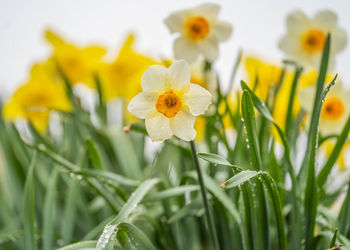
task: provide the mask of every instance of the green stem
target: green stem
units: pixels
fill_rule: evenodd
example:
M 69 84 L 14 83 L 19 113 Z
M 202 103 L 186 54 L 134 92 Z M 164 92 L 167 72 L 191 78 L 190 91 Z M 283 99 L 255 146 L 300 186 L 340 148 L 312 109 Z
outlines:
M 210 212 L 208 202 L 206 190 L 204 182 L 203 177 L 199 163 L 196 151 L 196 147 L 194 141 L 190 141 L 191 149 L 195 167 L 197 172 L 198 178 L 199 183 L 202 197 L 205 210 L 205 212 L 207 224 L 212 242 L 214 243 L 215 249 L 220 250 L 219 246 L 218 239 L 217 239 L 214 225 Z

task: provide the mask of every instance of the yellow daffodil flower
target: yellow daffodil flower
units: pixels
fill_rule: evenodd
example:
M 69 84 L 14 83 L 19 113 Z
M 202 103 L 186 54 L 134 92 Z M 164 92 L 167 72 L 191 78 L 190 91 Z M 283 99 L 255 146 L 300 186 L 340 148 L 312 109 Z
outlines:
M 15 121 L 18 119 L 25 119 L 32 123 L 35 128 L 40 132 L 45 132 L 49 121 L 50 111 L 55 110 L 67 112 L 71 110 L 71 105 L 66 95 L 63 83 L 54 81 L 51 77 L 47 75 L 47 71 L 50 67 L 50 64 L 33 65 L 29 81 L 25 84 L 19 87 L 5 105 L 3 111 L 4 118 L 8 121 Z
M 246 57 L 244 62 L 246 71 L 248 76 L 248 84 L 252 90 L 254 89 L 255 94 L 261 98 L 262 100 L 266 100 L 271 87 L 276 87 L 280 80 L 282 69 L 279 67 L 269 63 L 264 62 L 258 58 L 252 57 Z M 256 89 L 255 87 L 255 83 L 257 83 Z
M 163 141 L 174 135 L 183 140 L 187 141 L 194 140 L 196 133 L 194 126 L 196 116 L 203 115 L 212 101 L 212 97 L 209 91 L 196 84 L 190 83 L 190 71 L 188 63 L 185 60 L 175 61 L 169 68 L 158 65 L 150 66 L 143 75 L 141 81 L 142 92 L 135 96 L 130 102 L 128 106 L 129 112 L 138 117 L 145 120 L 146 129 L 150 137 L 154 141 Z
M 345 48 L 347 40 L 345 31 L 337 25 L 337 16 L 334 12 L 327 10 L 318 12 L 313 18 L 307 17 L 303 12 L 298 10 L 288 15 L 287 20 L 287 34 L 283 36 L 279 43 L 280 49 L 291 59 L 296 61 L 300 64 L 307 68 L 310 67 L 318 67 L 320 62 L 322 53 L 328 32 L 332 35 L 330 63 L 332 66 L 334 56 Z
M 56 34 L 49 30 L 45 34 L 46 39 L 53 47 L 53 59 L 57 62 L 58 66 L 69 80 L 73 84 L 82 83 L 86 85 L 91 88 L 95 88 L 95 83 L 93 78 L 93 74 L 96 70 L 103 56 L 107 52 L 104 48 L 97 46 L 92 46 L 81 48 L 74 45 L 65 41 Z
M 121 97 L 125 98 L 129 100 L 139 92 L 141 91 L 140 83 L 142 75 L 147 68 L 152 65 L 161 63 L 153 59 L 138 53 L 134 49 L 134 44 L 135 38 L 133 34 L 129 34 L 116 59 L 113 63 L 106 63 L 101 66 L 100 71 L 100 75 L 103 92 L 105 97 L 107 101 L 114 99 L 117 97 Z
M 199 55 L 203 55 L 208 60 L 212 62 L 218 57 L 218 43 L 227 40 L 230 36 L 232 32 L 232 25 L 226 22 L 217 20 L 217 17 L 220 10 L 220 6 L 213 3 L 205 3 L 193 8 L 175 12 L 165 19 L 165 23 L 172 33 L 178 33 L 181 35 L 175 40 L 174 47 L 175 59 L 185 59 L 189 62 L 195 61 Z

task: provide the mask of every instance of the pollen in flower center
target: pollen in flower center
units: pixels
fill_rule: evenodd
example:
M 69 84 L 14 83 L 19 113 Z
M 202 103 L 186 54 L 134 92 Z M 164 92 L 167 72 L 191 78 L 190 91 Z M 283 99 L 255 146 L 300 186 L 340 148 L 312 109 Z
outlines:
M 171 90 L 164 92 L 163 94 L 159 96 L 157 101 L 156 106 L 157 111 L 165 115 L 166 117 L 171 118 L 175 116 L 179 111 L 181 109 L 182 103 L 179 97 Z
M 322 108 L 321 115 L 324 119 L 331 120 L 336 120 L 340 118 L 344 113 L 345 112 L 345 108 L 343 103 L 339 98 L 335 97 L 331 97 L 331 98 L 326 99 Z
M 189 18 L 186 22 L 186 32 L 189 38 L 193 40 L 201 40 L 205 38 L 206 38 L 209 33 L 209 24 L 207 20 L 205 18 L 198 16 L 199 17 L 195 17 Z
M 302 46 L 305 51 L 311 54 L 315 53 L 320 52 L 323 50 L 326 39 L 326 35 L 321 31 L 317 29 L 312 29 L 308 31 L 302 36 Z

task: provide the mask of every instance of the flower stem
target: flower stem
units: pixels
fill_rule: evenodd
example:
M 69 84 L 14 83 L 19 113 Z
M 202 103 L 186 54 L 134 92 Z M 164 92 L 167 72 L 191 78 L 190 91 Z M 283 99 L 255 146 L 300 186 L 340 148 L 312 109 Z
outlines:
M 194 163 L 197 173 L 202 197 L 205 210 L 206 220 L 211 239 L 214 245 L 216 250 L 220 250 L 219 245 L 213 220 L 210 213 L 207 196 L 206 190 L 203 177 L 201 170 L 196 152 L 196 147 L 194 141 L 190 141 L 191 149 Z

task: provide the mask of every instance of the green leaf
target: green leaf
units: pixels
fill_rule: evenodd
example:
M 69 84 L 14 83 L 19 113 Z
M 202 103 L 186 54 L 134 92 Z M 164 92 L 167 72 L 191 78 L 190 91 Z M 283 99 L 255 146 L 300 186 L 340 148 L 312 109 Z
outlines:
M 339 156 L 343 146 L 346 141 L 347 140 L 350 129 L 350 115 L 340 135 L 339 136 L 333 149 L 330 156 L 328 158 L 326 163 L 320 172 L 317 178 L 317 182 L 319 186 L 320 187 L 324 187 L 323 186 L 326 182 L 327 178 L 331 171 L 335 163 Z
M 130 179 L 112 172 L 102 170 L 92 169 L 80 169 L 82 170 L 74 171 L 75 174 L 82 175 L 88 177 L 92 177 L 98 180 L 101 180 L 106 182 L 111 185 L 119 187 L 119 185 L 129 186 L 132 187 L 136 187 L 140 182 L 136 180 Z
M 244 90 L 242 97 L 242 114 L 244 119 L 244 123 L 246 127 L 246 130 L 248 139 L 248 143 L 249 151 L 251 152 L 252 164 L 254 169 L 257 170 L 262 170 L 262 163 L 260 154 L 260 150 L 255 120 L 254 110 L 252 100 L 248 91 Z
M 204 214 L 203 202 L 200 200 L 192 200 L 192 201 L 176 211 L 168 220 L 169 225 L 170 224 L 175 222 L 181 219 L 186 218 L 187 218 L 194 215 L 199 217 L 200 216 Z
M 37 243 L 35 237 L 35 210 L 34 187 L 34 169 L 37 162 L 37 154 L 38 153 L 34 152 L 32 158 L 31 163 L 28 170 L 26 179 L 25 183 L 24 192 L 23 215 L 24 231 L 25 241 L 25 245 L 27 249 L 33 249 L 31 250 L 37 249 Z
M 105 227 L 104 231 L 100 237 L 96 245 L 96 249 L 99 250 L 103 249 L 109 241 L 111 237 L 115 231 L 117 226 L 122 222 L 127 219 L 130 214 L 136 209 L 137 205 L 141 202 L 144 197 L 156 184 L 161 180 L 153 178 L 155 179 L 150 179 L 146 180 L 139 185 L 137 189 L 133 192 L 128 200 L 124 205 L 116 217 L 113 218 Z
M 96 245 L 97 241 L 84 241 L 82 242 L 76 243 L 57 249 L 60 250 L 94 250 Z
M 113 185 L 138 186 L 139 181 L 133 180 L 123 176 L 110 172 L 102 170 L 94 169 L 80 169 L 80 167 L 64 158 L 58 154 L 52 151 L 47 148 L 42 144 L 38 145 L 32 145 L 25 143 L 29 146 L 37 150 L 45 155 L 56 163 L 63 167 L 67 170 L 77 175 L 81 175 L 89 177 L 93 177 L 96 179 L 101 179 Z
M 318 136 L 319 122 L 322 103 L 331 86 L 334 84 L 334 80 L 327 87 L 323 92 L 323 88 L 327 72 L 330 47 L 330 35 L 328 34 L 323 52 L 322 57 L 319 75 L 317 80 L 316 91 L 312 114 L 311 119 L 310 128 L 308 134 L 308 138 L 307 147 L 303 163 L 300 172 L 302 177 L 305 166 L 307 166 L 307 171 L 304 206 L 305 214 L 305 249 L 308 250 L 314 249 L 313 245 L 313 241 L 314 231 L 317 209 L 318 198 L 315 171 L 316 149 L 317 151 Z
M 150 190 L 150 189 L 160 181 L 159 179 L 148 179 L 141 183 L 136 190 L 132 193 L 130 197 L 123 207 L 121 211 L 119 213 L 109 224 L 117 224 L 126 219 L 129 215 L 136 207 L 144 197 Z
M 254 177 L 255 177 L 260 173 L 256 171 L 246 170 L 235 175 L 225 182 L 224 188 L 226 189 L 230 189 L 238 186 L 249 180 Z
M 104 170 L 105 168 L 105 167 L 101 158 L 100 152 L 99 152 L 97 147 L 94 142 L 91 138 L 87 138 L 86 141 L 86 146 L 89 158 L 96 169 Z
M 284 153 L 284 157 L 286 161 L 288 167 L 288 171 L 290 175 L 292 184 L 291 189 L 292 207 L 293 205 L 292 214 L 292 218 L 291 222 L 292 226 L 295 230 L 292 230 L 291 234 L 292 238 L 292 245 L 293 249 L 301 249 L 301 226 L 299 212 L 299 208 L 297 204 L 297 197 L 296 192 L 297 182 L 295 174 L 294 169 L 290 156 L 290 149 L 289 144 L 285 135 L 282 130 L 273 119 L 273 118 L 269 110 L 263 101 L 258 97 L 257 97 L 253 91 L 249 89 L 248 85 L 243 81 L 241 82 L 242 89 L 249 92 L 252 99 L 254 105 L 263 117 L 271 122 L 275 127 L 282 141 L 285 150 Z
M 265 186 L 269 195 L 269 196 L 272 201 L 272 206 L 274 210 L 275 217 L 277 226 L 277 232 L 279 247 L 280 250 L 285 250 L 286 248 L 286 237 L 284 227 L 284 220 L 281 206 L 280 199 L 277 186 L 273 179 L 272 180 L 271 176 L 264 172 L 262 172 L 261 175 L 261 180 L 262 182 Z M 294 230 L 296 229 L 291 229 Z
M 213 197 L 215 197 L 229 213 L 238 225 L 240 225 L 241 221 L 239 213 L 235 205 L 231 200 L 231 199 L 223 190 L 215 180 L 209 176 L 205 174 L 204 173 L 203 177 L 206 187 Z M 187 174 L 187 176 L 193 179 L 197 180 L 197 175 L 193 172 L 191 172 Z
M 173 187 L 175 188 L 170 188 L 164 191 L 159 192 L 152 195 L 145 199 L 145 201 L 156 201 L 164 199 L 166 199 L 179 196 L 189 192 L 197 191 L 199 190 L 199 186 L 197 185 L 182 185 L 184 186 Z
M 254 109 L 252 100 L 250 95 L 248 91 L 244 90 L 242 97 L 242 113 L 247 134 L 248 142 L 248 148 L 251 154 L 252 165 L 255 170 L 262 170 L 263 168 L 257 131 L 256 126 Z M 269 239 L 268 215 L 266 202 L 264 190 L 261 183 L 259 181 L 256 186 L 257 196 L 257 226 L 258 235 L 256 236 L 258 242 L 263 242 L 263 244 L 257 246 L 263 249 L 268 249 L 268 241 L 264 239 Z
M 333 236 L 329 247 L 331 248 L 335 246 L 336 244 L 337 235 L 338 229 L 336 229 Z
M 136 241 L 141 248 L 142 249 L 153 250 L 157 249 L 156 248 L 143 232 L 135 226 L 129 223 L 123 222 L 118 225 L 118 229 L 128 233 L 126 234 L 131 236 L 130 239 L 132 241 Z
M 94 75 L 94 78 L 98 95 L 98 104 L 96 107 L 96 111 L 100 119 L 100 121 L 103 125 L 107 125 L 107 110 L 102 87 L 99 77 L 96 75 Z
M 114 143 L 113 143 L 115 151 L 118 156 L 118 158 L 119 162 L 124 174 L 128 177 L 136 178 L 140 179 L 142 177 L 142 173 L 140 163 L 139 163 L 137 155 L 133 146 L 132 143 L 130 136 L 121 130 L 120 130 L 116 132 L 115 136 Z
M 302 72 L 302 68 L 297 65 L 295 67 L 295 71 L 293 80 L 290 92 L 288 105 L 287 110 L 285 125 L 285 132 L 288 136 L 289 140 L 290 139 L 291 133 L 291 127 L 293 124 L 292 115 L 294 104 L 295 97 L 296 93 L 297 86 L 300 76 Z
M 52 171 L 48 183 L 47 192 L 45 198 L 44 208 L 43 221 L 43 249 L 53 249 L 52 247 L 54 230 L 56 214 L 56 209 L 57 205 L 56 201 L 57 197 L 57 187 L 58 173 L 58 169 L 56 166 Z
M 339 232 L 345 235 L 348 230 L 350 223 L 349 224 L 350 220 L 350 182 L 349 180 L 348 188 L 346 196 L 344 200 L 338 216 L 338 220 Z
M 229 162 L 224 158 L 221 156 L 217 154 L 209 153 L 197 153 L 198 157 L 215 165 L 221 165 L 230 167 L 235 170 L 237 171 L 241 171 L 244 170 L 240 167 L 236 165 L 234 165 Z

